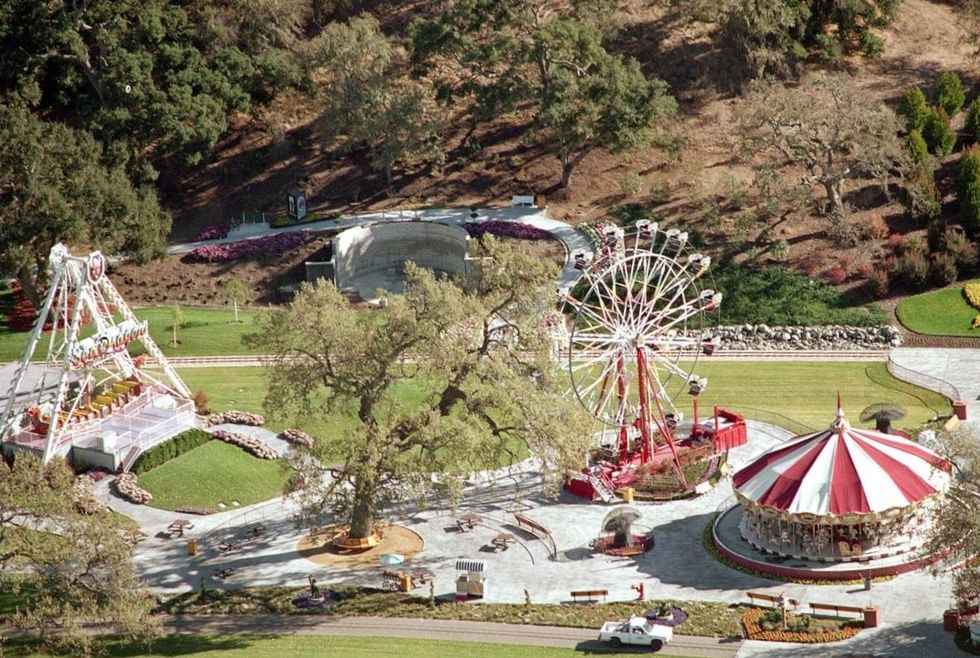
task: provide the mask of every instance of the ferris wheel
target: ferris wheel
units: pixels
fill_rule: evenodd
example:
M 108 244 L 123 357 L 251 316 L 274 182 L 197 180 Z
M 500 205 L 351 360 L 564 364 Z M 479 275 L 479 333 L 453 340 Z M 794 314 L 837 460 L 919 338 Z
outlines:
M 599 255 L 593 260 L 580 256 L 581 276 L 564 301 L 564 314 L 567 324 L 567 365 L 573 391 L 584 407 L 608 429 L 615 429 L 618 459 L 621 466 L 651 462 L 658 446 L 667 448 L 678 467 L 673 431 L 681 417 L 673 401 L 684 388 L 696 397 L 708 382 L 692 373 L 699 354 L 712 354 L 720 342 L 706 327 L 705 314 L 720 306 L 722 294 L 700 286 L 701 278 L 708 270 L 712 259 L 699 253 L 688 253 L 688 234 L 677 229 L 661 230 L 656 223 L 641 221 L 629 237 L 620 229 L 608 226 L 602 233 Z

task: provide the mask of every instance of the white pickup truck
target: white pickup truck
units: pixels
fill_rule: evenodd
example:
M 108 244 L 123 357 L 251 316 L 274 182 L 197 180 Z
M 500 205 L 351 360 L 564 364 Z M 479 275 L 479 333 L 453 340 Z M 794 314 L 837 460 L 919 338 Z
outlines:
M 624 645 L 639 646 L 648 646 L 654 651 L 661 649 L 663 645 L 671 641 L 674 630 L 668 626 L 652 624 L 649 620 L 641 616 L 631 616 L 626 622 L 610 621 L 603 624 L 599 634 L 599 641 L 607 643 L 614 648 Z

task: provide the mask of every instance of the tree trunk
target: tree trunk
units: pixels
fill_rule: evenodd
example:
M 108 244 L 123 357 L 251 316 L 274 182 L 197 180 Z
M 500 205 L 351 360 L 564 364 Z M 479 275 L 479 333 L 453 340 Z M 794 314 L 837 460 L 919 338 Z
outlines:
M 574 160 L 563 158 L 562 160 L 561 183 L 561 189 L 569 189 L 571 185 L 573 171 L 575 164 Z
M 365 478 L 359 477 L 355 480 L 354 493 L 354 498 L 351 510 L 349 536 L 354 539 L 367 538 L 373 534 L 374 517 L 373 508 L 373 487 L 365 481 Z
M 38 312 L 40 311 L 41 299 L 29 268 L 23 267 L 18 271 L 17 278 L 21 286 L 24 294 L 33 305 Z
M 843 179 L 835 178 L 824 182 L 825 189 L 830 203 L 832 216 L 840 218 L 844 217 L 843 189 L 844 183 Z
M 234 321 L 236 324 L 239 323 L 239 312 L 237 299 L 233 301 L 234 311 Z
M 634 544 L 633 538 L 630 527 L 623 527 L 616 531 L 614 535 L 613 545 L 615 548 L 632 547 Z

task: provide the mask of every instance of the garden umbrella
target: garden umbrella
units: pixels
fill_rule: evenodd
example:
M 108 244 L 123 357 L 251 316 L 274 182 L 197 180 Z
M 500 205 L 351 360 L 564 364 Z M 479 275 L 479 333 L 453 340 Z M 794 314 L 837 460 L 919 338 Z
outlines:
M 890 428 L 891 421 L 903 419 L 906 415 L 906 411 L 900 406 L 892 403 L 882 402 L 871 404 L 862 410 L 859 417 L 862 422 L 869 422 L 873 419 L 876 423 L 876 430 L 887 434 Z
M 603 531 L 614 533 L 613 547 L 629 547 L 634 545 L 631 529 L 633 524 L 642 517 L 639 511 L 632 507 L 624 506 L 616 509 L 607 514 L 603 521 L 602 526 Z

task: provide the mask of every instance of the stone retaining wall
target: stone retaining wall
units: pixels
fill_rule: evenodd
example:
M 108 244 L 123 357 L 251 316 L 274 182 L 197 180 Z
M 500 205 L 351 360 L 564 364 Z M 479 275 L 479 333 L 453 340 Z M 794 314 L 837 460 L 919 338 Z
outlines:
M 764 324 L 752 325 L 717 326 L 715 333 L 721 337 L 721 350 L 789 350 L 793 349 L 808 350 L 852 350 L 885 349 L 901 345 L 902 339 L 900 331 L 893 326 L 863 327 L 838 326 L 780 327 L 770 327 Z

